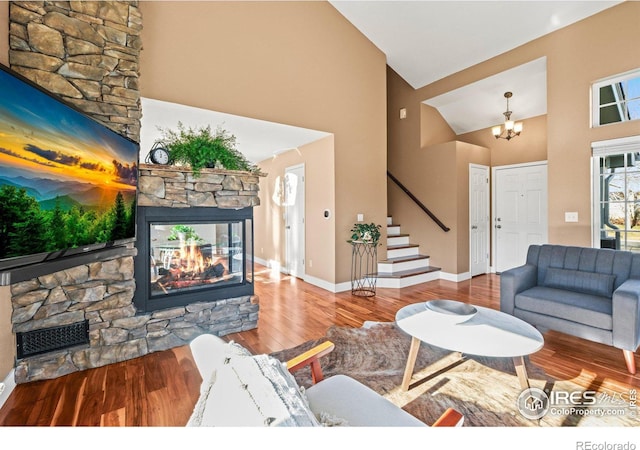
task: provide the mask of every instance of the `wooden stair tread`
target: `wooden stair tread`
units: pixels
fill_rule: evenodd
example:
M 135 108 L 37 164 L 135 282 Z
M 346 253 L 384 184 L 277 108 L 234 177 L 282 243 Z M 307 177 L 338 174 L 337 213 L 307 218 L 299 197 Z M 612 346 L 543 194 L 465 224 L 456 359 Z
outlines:
M 387 250 L 395 250 L 399 249 L 412 248 L 419 247 L 419 245 L 417 244 L 398 244 L 396 245 L 387 245 Z
M 431 258 L 427 255 L 426 255 L 418 254 L 420 255 L 415 255 L 400 257 L 389 258 L 385 260 L 379 261 L 379 263 L 384 264 L 390 264 L 406 262 L 413 261 Z
M 438 267 L 428 266 L 423 268 L 406 270 L 393 273 L 382 272 L 378 272 L 377 277 L 380 278 L 386 278 L 399 279 L 417 275 L 425 274 L 442 270 Z
M 388 233 L 387 238 L 402 237 L 408 237 L 411 235 L 409 234 L 404 233 L 400 233 L 398 234 L 389 234 Z

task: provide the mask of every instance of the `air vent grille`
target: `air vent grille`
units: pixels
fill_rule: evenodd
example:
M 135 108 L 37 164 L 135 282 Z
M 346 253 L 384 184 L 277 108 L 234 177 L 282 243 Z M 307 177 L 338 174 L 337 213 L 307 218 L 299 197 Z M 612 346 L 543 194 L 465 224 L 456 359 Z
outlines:
M 89 322 L 86 320 L 74 324 L 16 333 L 17 341 L 17 356 L 19 359 L 75 346 L 89 343 Z

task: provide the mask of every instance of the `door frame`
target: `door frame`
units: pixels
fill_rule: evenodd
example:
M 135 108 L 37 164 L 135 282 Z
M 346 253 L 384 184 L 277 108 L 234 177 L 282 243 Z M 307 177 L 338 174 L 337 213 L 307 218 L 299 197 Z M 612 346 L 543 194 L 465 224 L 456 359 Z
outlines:
M 497 204 L 496 183 L 496 172 L 499 170 L 511 169 L 528 167 L 542 165 L 548 166 L 548 161 L 544 160 L 531 162 L 497 166 L 492 167 L 491 172 L 491 225 L 491 271 L 493 273 L 495 273 L 496 269 L 497 245 L 496 232 L 495 209 Z M 548 191 L 547 193 L 547 207 L 548 205 Z M 547 229 L 548 227 L 548 219 L 547 221 Z
M 305 175 L 305 164 L 303 163 L 284 168 L 284 180 L 286 177 L 287 173 L 299 170 L 301 169 L 302 182 L 298 184 L 298 189 L 302 186 L 302 193 L 300 205 L 296 205 L 300 210 L 303 222 L 299 234 L 300 240 L 299 253 L 293 256 L 294 258 L 301 259 L 302 263 L 299 271 L 295 271 L 294 276 L 303 280 L 306 274 L 305 262 L 306 234 L 305 230 L 306 224 L 306 207 L 305 202 L 306 198 Z M 284 213 L 285 217 L 284 223 L 285 243 L 285 261 L 284 268 L 288 275 L 292 275 L 292 270 L 290 254 L 291 245 L 290 238 L 290 231 L 286 228 L 288 225 L 288 217 L 287 212 L 288 205 L 285 205 L 285 209 Z M 283 180 L 284 184 L 287 182 Z
M 486 187 L 487 192 L 485 205 L 482 205 L 486 214 L 486 224 L 487 229 L 485 246 L 487 253 L 491 252 L 490 244 L 491 246 L 491 201 L 489 180 L 490 176 L 490 167 L 485 165 L 470 163 L 469 166 L 469 222 L 471 222 L 472 195 L 471 169 L 481 169 L 485 172 L 487 179 Z M 472 269 L 473 264 L 472 251 L 472 236 L 471 223 L 469 223 L 469 272 L 471 277 L 474 277 Z M 491 269 L 491 262 L 490 255 L 487 255 L 486 264 L 484 273 L 489 273 Z

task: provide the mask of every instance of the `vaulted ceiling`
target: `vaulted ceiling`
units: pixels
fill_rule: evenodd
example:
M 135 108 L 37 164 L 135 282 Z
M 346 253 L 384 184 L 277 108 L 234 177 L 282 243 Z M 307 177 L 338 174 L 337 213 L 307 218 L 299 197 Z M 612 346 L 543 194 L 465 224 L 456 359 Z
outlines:
M 405 1 L 352 1 L 332 0 L 331 4 L 386 55 L 388 65 L 413 87 L 417 89 L 505 52 L 616 5 L 621 1 L 539 1 L 535 0 L 467 1 L 429 1 L 425 0 Z M 544 60 L 539 60 L 435 98 L 426 100 L 427 104 L 436 107 L 457 134 L 489 127 L 505 119 L 501 113 L 506 110 L 505 90 L 514 92 L 510 104 L 514 119 L 520 120 L 546 113 L 546 66 Z

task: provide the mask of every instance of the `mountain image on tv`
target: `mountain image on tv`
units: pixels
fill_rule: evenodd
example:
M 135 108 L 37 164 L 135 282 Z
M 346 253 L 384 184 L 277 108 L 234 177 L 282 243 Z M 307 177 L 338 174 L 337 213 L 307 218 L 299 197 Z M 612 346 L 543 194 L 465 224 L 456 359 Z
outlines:
M 18 76 L 4 66 L 0 66 L 0 162 L 0 260 L 36 254 L 64 251 L 76 248 L 111 243 L 135 237 L 135 226 L 138 144 L 120 135 L 86 116 Z

